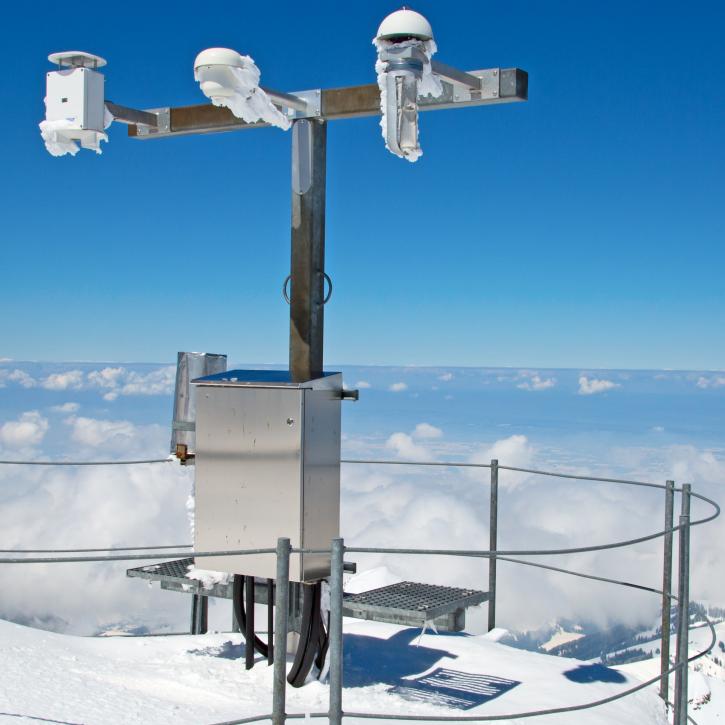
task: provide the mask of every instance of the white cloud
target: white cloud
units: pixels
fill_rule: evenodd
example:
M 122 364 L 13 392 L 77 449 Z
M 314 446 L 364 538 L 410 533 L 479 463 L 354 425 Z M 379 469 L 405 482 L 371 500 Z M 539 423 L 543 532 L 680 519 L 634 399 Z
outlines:
M 725 376 L 712 376 L 710 377 L 700 376 L 696 383 L 697 387 L 702 389 L 715 388 L 725 386 Z
M 358 389 L 368 389 L 372 387 L 370 383 L 369 382 L 364 380 L 359 380 L 354 386 Z
M 656 425 L 658 426 L 654 426 L 652 429 L 653 432 L 664 432 L 665 430 L 666 429 L 662 426 Z
M 175 384 L 176 370 L 176 366 L 167 366 L 145 374 L 141 374 L 136 372 L 130 371 L 121 392 L 124 395 L 165 395 L 173 393 Z
M 427 423 L 424 422 L 417 424 L 412 434 L 413 438 L 426 439 L 433 439 L 442 437 L 443 433 L 441 429 Z
M 54 390 L 81 389 L 83 385 L 83 373 L 79 370 L 72 370 L 64 372 L 52 374 L 46 377 L 41 383 L 42 387 L 49 390 Z
M 454 377 L 453 373 L 448 372 L 438 376 L 438 379 L 445 382 L 451 381 Z
M 0 443 L 12 449 L 23 449 L 33 447 L 41 443 L 49 427 L 48 420 L 37 411 L 29 411 L 22 414 L 17 421 L 9 421 L 0 426 Z
M 5 548 L 70 548 L 155 545 L 189 543 L 190 539 L 185 507 L 186 494 L 190 488 L 194 470 L 169 463 L 150 466 L 74 467 L 13 467 L 15 471 L 0 471 L 0 524 Z M 151 588 L 124 575 L 133 562 L 99 562 L 71 567 L 41 564 L 23 568 L 23 572 L 0 567 L 0 585 L 4 592 L 0 608 L 3 617 L 23 621 L 52 617 L 51 626 L 77 634 L 90 635 L 103 628 L 121 623 L 137 624 L 174 631 L 182 629 L 188 616 L 188 597 L 171 597 L 157 587 Z M 128 457 L 143 457 L 147 452 L 145 441 L 150 432 L 141 428 L 131 445 Z M 66 451 L 69 457 L 79 457 L 85 453 L 71 446 Z M 214 620 L 216 607 L 210 606 L 210 619 Z
M 6 357 L 0 357 L 0 363 L 3 363 L 12 362 L 12 358 Z
M 506 465 L 525 468 L 530 467 L 534 453 L 534 449 L 525 435 L 515 434 L 506 438 L 497 440 L 492 445 L 481 447 L 468 457 L 468 462 L 480 464 L 490 464 L 491 460 L 498 460 L 500 465 Z M 502 471 L 498 474 L 500 484 L 509 488 L 515 488 L 530 478 L 529 474 L 517 472 Z M 467 469 L 466 472 L 469 477 L 479 480 L 490 481 L 490 469 Z
M 407 390 L 408 386 L 405 382 L 397 382 L 390 385 L 388 389 L 392 392 L 401 392 Z
M 2 369 L 4 370 L 0 370 L 0 387 L 5 387 L 5 382 L 14 382 L 25 388 L 32 388 L 37 385 L 37 381 L 24 371 L 17 369 L 11 371 Z
M 105 420 L 82 417 L 71 417 L 65 421 L 72 429 L 71 438 L 77 443 L 92 448 L 99 448 L 115 450 L 126 450 L 138 435 L 138 428 L 129 421 L 121 420 Z
M 578 393 L 581 395 L 589 395 L 601 393 L 616 388 L 621 387 L 620 384 L 604 379 L 587 378 L 586 376 L 579 376 L 579 388 Z
M 400 432 L 396 432 L 391 435 L 386 442 L 386 448 L 393 451 L 400 458 L 411 460 L 429 461 L 432 460 L 432 455 L 425 447 L 414 442 L 413 438 L 408 434 Z
M 114 388 L 118 386 L 121 379 L 126 374 L 126 370 L 121 367 L 107 367 L 100 370 L 92 371 L 87 374 L 87 380 L 90 386 L 102 388 Z
M 51 406 L 51 411 L 59 413 L 73 413 L 77 412 L 80 408 L 79 404 L 75 402 L 69 402 L 59 405 Z
M 86 379 L 88 387 L 106 391 L 103 395 L 104 400 L 113 401 L 120 395 L 128 396 L 133 395 L 167 395 L 173 393 L 175 382 L 176 366 L 165 366 L 146 373 L 142 373 L 122 367 L 109 367 L 99 370 L 89 372 Z
M 526 375 L 527 379 L 517 385 L 518 388 L 531 391 L 539 391 L 549 389 L 555 386 L 557 382 L 556 378 L 552 377 L 548 378 L 543 378 L 538 374 Z

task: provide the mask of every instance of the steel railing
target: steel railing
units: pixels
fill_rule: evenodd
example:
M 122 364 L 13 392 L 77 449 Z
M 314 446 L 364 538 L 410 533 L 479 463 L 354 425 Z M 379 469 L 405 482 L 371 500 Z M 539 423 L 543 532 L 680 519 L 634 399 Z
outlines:
M 289 539 L 279 538 L 275 549 L 243 549 L 207 552 L 185 551 L 191 545 L 168 545 L 152 547 L 118 547 L 87 549 L 48 549 L 0 550 L 20 556 L 0 557 L 1 564 L 61 563 L 140 560 L 261 554 L 277 555 L 277 584 L 275 594 L 275 633 L 272 713 L 237 719 L 214 725 L 235 725 L 271 719 L 275 725 L 282 725 L 288 719 L 327 717 L 333 725 L 340 725 L 344 717 L 379 719 L 475 722 L 520 719 L 590 709 L 621 699 L 659 682 L 659 694 L 669 707 L 669 675 L 675 674 L 674 725 L 686 725 L 688 719 L 688 664 L 704 656 L 716 643 L 715 628 L 706 616 L 712 640 L 706 648 L 691 656 L 688 651 L 690 538 L 691 528 L 714 520 L 721 512 L 716 501 L 693 491 L 689 483 L 677 488 L 672 480 L 662 484 L 649 482 L 579 475 L 500 465 L 494 458 L 489 464 L 472 463 L 342 459 L 347 464 L 435 466 L 490 469 L 490 548 L 486 550 L 462 550 L 362 547 L 345 547 L 343 538 L 334 539 L 331 544 L 329 649 L 330 663 L 329 673 L 330 689 L 328 712 L 286 713 L 286 643 L 288 627 L 289 559 L 291 553 L 325 553 L 329 550 L 291 548 Z M 662 597 L 662 640 L 660 673 L 653 678 L 603 699 L 582 704 L 498 715 L 450 716 L 419 716 L 384 713 L 345 712 L 342 707 L 343 667 L 342 609 L 343 601 L 343 561 L 345 552 L 485 558 L 489 559 L 489 630 L 495 626 L 496 578 L 496 561 L 529 566 L 654 593 Z M 665 528 L 658 532 L 623 541 L 559 549 L 501 550 L 497 548 L 499 474 L 501 470 L 600 483 L 631 485 L 663 490 L 665 494 Z M 662 589 L 510 557 L 523 556 L 548 556 L 618 549 L 657 539 L 663 538 L 663 585 Z M 153 459 L 141 461 L 98 462 L 4 461 L 0 464 L 69 465 L 128 465 L 138 463 L 164 463 L 173 459 Z M 674 666 L 670 662 L 671 602 L 677 602 L 677 646 Z M 692 521 L 689 509 L 692 497 L 711 505 L 714 513 Z M 678 594 L 672 595 L 672 550 L 675 531 L 679 538 L 678 573 Z M 674 525 L 674 493 L 681 493 L 681 512 L 678 525 Z M 99 555 L 101 551 L 143 551 L 147 553 Z M 87 554 L 83 556 L 27 556 L 37 554 Z

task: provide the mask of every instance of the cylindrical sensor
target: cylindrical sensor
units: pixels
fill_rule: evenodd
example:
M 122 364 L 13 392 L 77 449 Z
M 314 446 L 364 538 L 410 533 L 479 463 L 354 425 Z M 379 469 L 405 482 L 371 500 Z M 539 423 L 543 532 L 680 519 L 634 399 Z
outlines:
M 195 437 L 196 421 L 195 386 L 189 385 L 192 380 L 209 375 L 227 371 L 227 355 L 195 352 L 178 352 L 170 452 L 183 458 L 194 453 L 196 446 Z

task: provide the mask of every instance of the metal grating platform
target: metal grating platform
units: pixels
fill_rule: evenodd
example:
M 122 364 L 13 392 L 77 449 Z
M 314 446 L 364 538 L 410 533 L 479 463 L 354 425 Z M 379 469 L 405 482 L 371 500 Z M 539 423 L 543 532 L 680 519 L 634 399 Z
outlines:
M 465 628 L 465 609 L 489 601 L 488 593 L 482 591 L 411 582 L 401 582 L 365 592 L 344 595 L 343 614 L 349 617 L 415 627 L 423 627 L 431 623 L 441 631 L 460 631 Z M 217 583 L 205 589 L 200 582 L 186 577 L 188 567 L 194 563 L 191 558 L 168 561 L 127 570 L 127 576 L 160 582 L 162 588 L 177 592 L 232 599 L 232 583 Z M 266 580 L 258 579 L 255 586 L 255 602 L 267 603 Z
M 156 564 L 133 568 L 127 570 L 127 577 L 146 579 L 152 581 L 159 581 L 163 589 L 188 593 L 200 594 L 222 598 L 232 598 L 232 583 L 215 583 L 210 587 L 206 588 L 197 580 L 186 577 L 188 569 L 195 561 L 191 558 L 182 559 L 167 561 Z M 266 593 L 263 599 L 266 603 Z M 255 601 L 257 599 L 255 591 Z
M 480 604 L 488 600 L 488 592 L 411 582 L 401 582 L 373 590 L 356 594 L 345 594 L 343 613 L 351 617 L 421 627 L 430 622 L 445 629 L 459 630 L 457 615 L 461 620 L 466 608 Z
M 189 567 L 194 564 L 193 558 L 185 558 L 187 559 L 173 560 L 129 570 L 129 576 L 138 576 L 142 578 L 148 578 L 157 579 L 161 576 L 176 578 L 185 578 Z M 132 574 L 130 572 L 139 572 Z

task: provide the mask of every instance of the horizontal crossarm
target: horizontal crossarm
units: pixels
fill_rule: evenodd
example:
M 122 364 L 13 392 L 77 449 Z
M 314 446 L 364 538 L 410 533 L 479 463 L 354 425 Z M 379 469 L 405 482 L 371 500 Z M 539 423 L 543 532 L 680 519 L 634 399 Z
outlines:
M 473 89 L 460 84 L 443 81 L 443 93 L 440 97 L 421 96 L 418 100 L 419 110 L 424 111 L 526 101 L 528 96 L 528 74 L 519 68 L 505 69 L 492 69 L 468 71 L 465 75 L 480 78 L 480 89 Z M 247 123 L 235 117 L 229 109 L 208 104 L 190 106 L 153 109 L 152 112 L 169 119 L 168 123 L 159 123 L 158 128 L 130 125 L 128 130 L 129 136 L 146 139 L 241 130 L 268 126 L 266 123 Z M 318 118 L 328 120 L 335 120 L 380 115 L 380 96 L 377 84 L 364 85 L 317 91 L 307 91 L 295 93 L 296 97 L 311 98 L 319 94 L 319 103 L 308 103 L 308 111 L 297 111 L 296 118 Z

